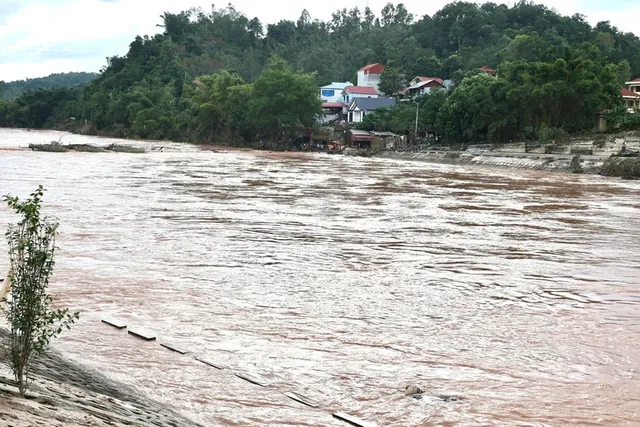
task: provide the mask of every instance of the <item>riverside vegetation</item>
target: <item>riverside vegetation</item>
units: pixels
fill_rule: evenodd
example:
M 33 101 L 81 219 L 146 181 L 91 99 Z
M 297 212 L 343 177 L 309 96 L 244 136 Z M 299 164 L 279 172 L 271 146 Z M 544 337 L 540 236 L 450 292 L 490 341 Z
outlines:
M 230 6 L 208 12 L 198 9 L 162 16 L 163 33 L 133 39 L 127 55 L 110 57 L 98 77 L 82 88 L 37 89 L 0 103 L 0 126 L 62 129 L 113 136 L 243 144 L 287 141 L 302 128 L 314 126 L 321 110 L 316 87 L 334 81 L 355 81 L 355 71 L 367 63 L 378 62 L 387 65 L 380 88 L 389 95 L 396 91 L 417 75 L 450 79 L 456 84 L 452 90 L 435 92 L 420 99 L 419 130 L 438 132 L 442 141 L 465 142 L 506 142 L 514 140 L 551 140 L 594 128 L 594 115 L 606 110 L 614 129 L 640 129 L 640 119 L 625 112 L 619 90 L 622 83 L 640 74 L 640 39 L 632 33 L 623 33 L 606 21 L 591 27 L 583 15 L 563 16 L 543 6 L 521 0 L 512 6 L 502 4 L 457 2 L 446 5 L 432 16 L 415 17 L 401 4 L 385 6 L 377 17 L 369 8 L 336 11 L 328 22 L 313 20 L 305 10 L 296 22 L 285 20 L 265 26 L 256 18 L 250 19 Z M 362 125 L 364 129 L 409 133 L 413 129 L 417 104 L 405 103 L 399 107 L 370 114 Z M 497 79 L 479 71 L 485 64 L 498 70 Z
M 79 318 L 79 312 L 71 313 L 67 308 L 53 308 L 53 298 L 47 292 L 49 281 L 54 268 L 55 242 L 58 226 L 57 222 L 41 216 L 41 202 L 45 189 L 41 186 L 23 202 L 17 197 L 3 196 L 9 207 L 23 218 L 17 223 L 9 226 L 6 235 L 9 247 L 10 269 L 9 278 L 11 282 L 10 295 L 7 301 L 3 301 L 3 310 L 10 328 L 9 336 L 3 349 L 16 380 L 20 394 L 24 396 L 29 385 L 31 364 L 36 356 L 41 355 L 48 349 L 52 340 Z

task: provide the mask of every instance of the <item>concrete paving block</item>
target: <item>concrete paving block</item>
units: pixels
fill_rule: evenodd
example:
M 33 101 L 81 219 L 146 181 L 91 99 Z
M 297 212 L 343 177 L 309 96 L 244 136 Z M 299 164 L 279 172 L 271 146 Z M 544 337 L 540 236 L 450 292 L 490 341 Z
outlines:
M 352 425 L 359 427 L 376 427 L 375 423 L 368 422 L 348 414 L 341 412 L 332 414 L 334 418 L 344 421 Z
M 284 392 L 283 394 L 289 398 L 300 403 L 310 407 L 316 408 L 320 405 L 314 401 L 305 396 L 295 392 Z
M 104 323 L 114 327 L 118 329 L 123 329 L 127 327 L 126 323 L 123 321 L 116 319 L 112 319 L 106 318 L 101 320 L 103 324 Z
M 153 332 L 142 330 L 144 329 L 129 329 L 128 332 L 129 334 L 147 341 L 151 341 L 156 340 L 156 336 Z
M 204 364 L 219 370 L 223 370 L 224 368 L 223 366 L 213 362 L 201 357 L 195 357 L 195 361 L 196 360 Z
M 161 346 L 170 350 L 174 352 L 176 352 L 183 355 L 188 353 L 188 351 L 173 344 L 171 343 L 163 342 L 159 344 L 161 345 Z
M 235 375 L 240 378 L 244 380 L 254 384 L 263 387 L 267 387 L 268 383 L 262 379 L 254 375 L 247 373 L 236 373 Z

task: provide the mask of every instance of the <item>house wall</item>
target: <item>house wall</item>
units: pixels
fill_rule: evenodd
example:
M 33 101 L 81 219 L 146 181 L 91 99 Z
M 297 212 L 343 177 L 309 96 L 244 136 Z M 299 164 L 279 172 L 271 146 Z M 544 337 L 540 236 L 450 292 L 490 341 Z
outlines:
M 634 109 L 640 109 L 640 100 L 630 99 L 625 99 L 627 108 Z
M 379 92 L 380 76 L 379 74 L 378 74 L 369 74 L 368 77 L 369 84 L 368 85 L 375 88 L 377 92 L 378 90 Z
M 410 94 L 412 97 L 424 95 L 430 93 L 433 88 L 443 88 L 441 85 L 436 82 L 432 82 L 427 85 L 422 87 L 418 89 L 411 90 Z
M 349 82 L 347 82 L 343 85 L 336 86 L 334 85 L 327 85 L 319 88 L 319 97 L 323 103 L 328 102 L 341 102 L 343 95 L 343 91 L 346 86 L 350 86 L 353 85 Z
M 366 115 L 366 113 L 367 112 L 356 109 L 358 110 L 348 111 L 346 119 L 348 123 L 361 123 Z
M 353 111 L 353 123 L 361 123 L 364 117 L 364 112 L 362 111 Z
M 346 104 L 348 104 L 356 98 L 378 98 L 379 96 L 380 95 L 360 94 L 356 94 L 351 93 L 347 94 L 343 94 L 342 101 Z
M 361 86 L 374 87 L 378 92 L 379 88 L 380 78 L 380 74 L 365 74 L 365 71 L 358 71 L 357 76 L 357 86 Z
M 342 98 L 342 89 L 328 88 L 320 88 L 320 98 L 323 103 L 328 102 L 341 102 Z

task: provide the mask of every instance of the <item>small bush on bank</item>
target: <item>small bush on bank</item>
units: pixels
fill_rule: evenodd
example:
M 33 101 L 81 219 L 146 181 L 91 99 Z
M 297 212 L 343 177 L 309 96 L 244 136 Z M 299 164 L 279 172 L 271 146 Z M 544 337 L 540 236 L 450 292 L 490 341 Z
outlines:
M 22 217 L 20 221 L 9 226 L 6 235 L 9 248 L 10 268 L 9 278 L 11 282 L 10 295 L 2 309 L 10 326 L 10 335 L 6 348 L 9 364 L 15 376 L 20 394 L 24 397 L 28 387 L 30 378 L 30 367 L 34 357 L 47 351 L 52 340 L 77 320 L 80 313 L 72 313 L 67 309 L 53 308 L 53 297 L 47 293 L 50 278 L 53 271 L 58 223 L 46 217 L 41 217 L 41 200 L 44 194 L 44 188 L 40 186 L 28 199 L 22 201 L 17 197 L 7 195 L 2 198 L 14 212 Z

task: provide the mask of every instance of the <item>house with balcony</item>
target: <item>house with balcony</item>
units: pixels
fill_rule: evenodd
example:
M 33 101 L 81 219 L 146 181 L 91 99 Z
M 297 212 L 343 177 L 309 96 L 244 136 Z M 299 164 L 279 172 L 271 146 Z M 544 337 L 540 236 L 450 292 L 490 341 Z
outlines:
M 628 89 L 623 87 L 620 91 L 622 97 L 625 103 L 626 107 L 632 110 L 640 110 L 640 77 L 628 82 L 624 83 L 628 86 Z
M 403 95 L 411 99 L 427 94 L 434 88 L 445 89 L 446 87 L 444 80 L 436 77 L 429 77 L 417 76 L 410 82 L 408 87 L 402 91 Z
M 620 88 L 620 92 L 623 99 L 626 107 L 631 110 L 640 110 L 640 92 L 635 92 L 631 90 L 624 88 Z
M 381 75 L 385 69 L 384 65 L 377 63 L 369 64 L 357 71 L 357 86 L 362 87 L 370 87 L 375 88 L 376 92 L 379 92 L 379 86 Z

